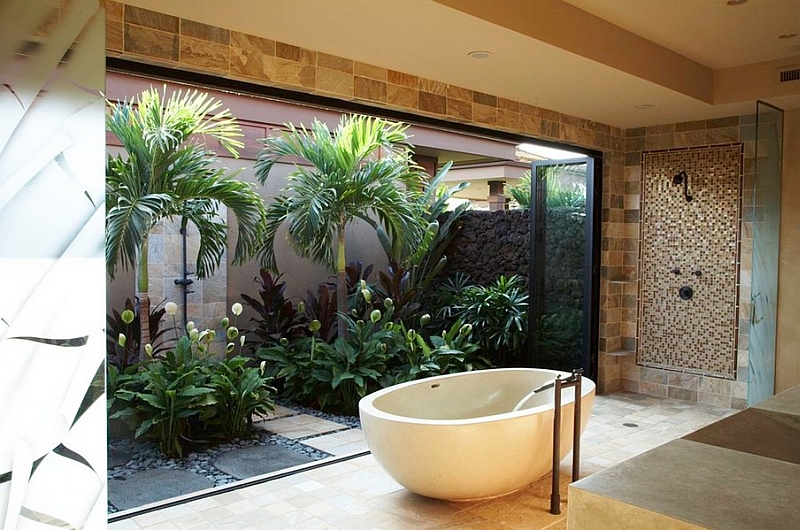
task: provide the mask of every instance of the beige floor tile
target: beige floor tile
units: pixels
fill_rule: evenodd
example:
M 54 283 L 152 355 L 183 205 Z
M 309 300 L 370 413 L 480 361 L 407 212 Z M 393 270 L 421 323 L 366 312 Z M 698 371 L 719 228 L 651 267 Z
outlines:
M 302 443 L 333 455 L 337 456 L 355 453 L 365 451 L 368 449 L 363 433 L 360 429 L 352 429 L 348 430 L 306 439 Z
M 567 488 L 570 479 L 571 455 L 561 462 L 561 516 L 549 514 L 550 475 L 519 491 L 501 498 L 469 503 L 452 503 L 424 498 L 407 491 L 384 472 L 370 454 L 350 460 L 214 496 L 109 525 L 109 530 L 201 530 L 313 529 L 341 528 L 349 530 L 370 529 L 497 529 L 565 530 L 566 526 Z M 621 393 L 609 396 L 596 396 L 594 411 L 582 438 L 581 476 L 585 477 L 723 417 L 733 411 L 700 404 L 689 404 L 675 400 Z M 260 427 L 293 439 L 304 438 L 303 443 L 336 455 L 364 451 L 363 432 L 309 415 L 279 410 L 281 416 L 258 423 Z M 637 428 L 624 427 L 622 423 L 637 423 Z
M 205 524 L 208 524 L 202 513 L 195 512 L 189 514 L 177 517 L 173 520 L 178 527 L 183 530 L 192 530 Z
M 142 528 L 147 528 L 156 524 L 163 522 L 167 520 L 166 515 L 163 511 L 155 511 L 133 517 L 132 520 Z

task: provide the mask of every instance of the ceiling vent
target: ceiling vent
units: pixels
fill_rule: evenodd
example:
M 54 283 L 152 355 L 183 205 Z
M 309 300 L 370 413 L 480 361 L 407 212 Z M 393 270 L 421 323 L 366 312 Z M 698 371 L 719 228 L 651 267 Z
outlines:
M 779 83 L 784 83 L 800 81 L 800 66 L 791 66 L 793 67 L 784 68 L 779 71 Z

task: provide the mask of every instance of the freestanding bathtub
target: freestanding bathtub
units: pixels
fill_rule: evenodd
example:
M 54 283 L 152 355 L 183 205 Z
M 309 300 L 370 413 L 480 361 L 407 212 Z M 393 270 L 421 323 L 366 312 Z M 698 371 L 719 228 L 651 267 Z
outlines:
M 399 484 L 420 495 L 447 500 L 469 500 L 493 497 L 512 492 L 546 475 L 552 466 L 554 391 L 550 388 L 525 399 L 535 388 L 553 380 L 558 373 L 565 379 L 570 373 L 542 369 L 506 368 L 452 374 L 395 385 L 365 396 L 359 403 L 361 423 L 369 448 L 378 462 Z M 562 432 L 560 448 L 562 459 L 571 451 L 575 387 L 562 390 Z M 592 408 L 596 386 L 591 380 L 582 378 L 581 431 L 586 426 Z

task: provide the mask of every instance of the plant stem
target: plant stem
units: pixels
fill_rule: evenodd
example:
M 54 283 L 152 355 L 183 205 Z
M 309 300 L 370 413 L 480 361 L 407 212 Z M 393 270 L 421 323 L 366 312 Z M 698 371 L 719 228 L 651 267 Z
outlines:
M 348 295 L 346 276 L 345 237 L 346 221 L 343 216 L 340 220 L 340 224 L 338 232 L 337 259 L 337 311 L 339 312 L 338 319 L 338 337 L 346 339 L 348 336 L 347 324 L 345 318 L 348 308 L 347 294 Z

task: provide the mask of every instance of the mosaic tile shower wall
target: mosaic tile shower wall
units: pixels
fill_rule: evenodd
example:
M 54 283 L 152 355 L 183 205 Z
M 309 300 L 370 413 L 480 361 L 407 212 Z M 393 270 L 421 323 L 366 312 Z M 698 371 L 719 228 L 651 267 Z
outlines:
M 637 362 L 645 366 L 734 379 L 736 373 L 738 318 L 738 289 L 741 201 L 742 146 L 736 145 L 643 153 L 643 162 L 640 261 L 639 345 Z M 687 189 L 673 177 L 683 171 L 688 179 Z M 688 294 L 687 288 L 691 289 L 691 299 L 684 299 Z

